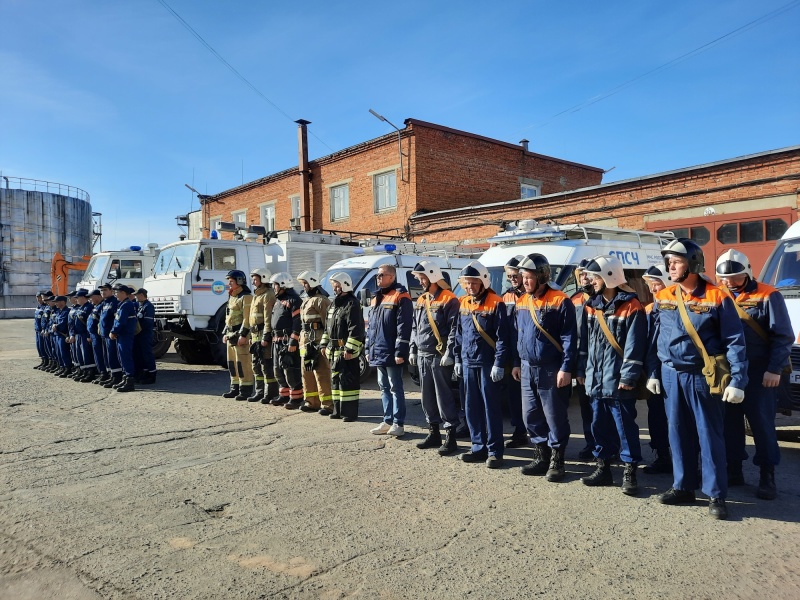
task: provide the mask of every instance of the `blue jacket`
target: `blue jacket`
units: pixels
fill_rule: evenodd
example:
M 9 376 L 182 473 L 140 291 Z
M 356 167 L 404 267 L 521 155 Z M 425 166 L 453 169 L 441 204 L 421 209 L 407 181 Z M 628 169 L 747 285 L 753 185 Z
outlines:
M 660 332 L 659 319 L 659 313 L 653 311 L 654 303 L 650 302 L 645 308 L 646 313 L 648 317 L 648 347 L 645 367 L 648 379 L 656 379 L 661 380 L 661 363 L 658 357 L 658 340 Z
M 93 335 L 99 335 L 99 326 L 101 318 L 101 313 L 104 306 L 102 302 L 95 306 L 90 303 L 91 307 L 89 316 L 87 320 L 87 328 L 89 333 Z
M 119 303 L 115 296 L 111 296 L 103 300 L 100 317 L 99 332 L 103 337 L 107 337 L 112 330 L 114 323 L 116 310 Z
M 709 356 L 726 354 L 731 370 L 731 386 L 743 390 L 748 383 L 747 370 L 748 365 L 742 324 L 730 297 L 718 287 L 700 279 L 697 288 L 690 294 L 683 295 L 690 321 L 696 330 Z M 704 365 L 703 357 L 689 336 L 684 325 L 678 308 L 676 290 L 680 286 L 676 284 L 657 293 L 655 297 L 653 312 L 658 314 L 660 331 L 657 346 L 657 357 L 663 363 L 681 372 L 700 372 Z
M 460 298 L 460 307 L 451 355 L 456 363 L 460 363 L 465 367 L 504 367 L 512 362 L 514 338 L 506 308 L 500 296 L 489 289 L 474 299 L 468 295 Z M 495 348 L 491 347 L 476 328 L 473 316 L 483 330 L 495 343 Z
M 411 340 L 411 353 L 416 354 L 441 356 L 446 352 L 459 312 L 459 301 L 451 291 L 439 288 L 434 296 L 426 292 L 419 297 L 414 307 Z M 438 352 L 436 348 L 439 342 L 431 326 L 427 308 L 428 303 L 443 346 L 442 353 Z
M 607 303 L 602 294 L 592 298 L 585 304 L 586 316 L 580 335 L 580 352 L 578 376 L 585 376 L 585 386 L 588 395 L 593 398 L 605 398 L 636 399 L 636 384 L 644 371 L 644 362 L 647 350 L 647 319 L 644 308 L 639 301 L 635 293 L 618 290 L 616 296 Z M 597 316 L 601 311 L 614 338 L 623 351 L 623 356 L 619 355 L 611 344 L 601 328 Z M 631 390 L 623 390 L 618 387 L 620 383 L 635 388 Z
M 395 358 L 402 358 L 407 361 L 410 350 L 413 310 L 412 300 L 407 290 L 395 281 L 391 286 L 379 290 L 371 302 L 366 343 L 368 361 L 371 366 L 396 366 Z
M 65 306 L 63 309 L 54 309 L 53 313 L 53 317 L 51 321 L 55 326 L 57 334 L 61 335 L 58 337 L 65 337 L 69 335 L 69 319 L 70 309 Z
M 79 336 L 84 338 L 88 338 L 88 319 L 91 314 L 92 308 L 92 303 L 88 301 L 81 306 L 79 306 L 75 312 L 75 317 L 73 321 L 73 335 Z
M 129 299 L 120 302 L 117 307 L 111 332 L 119 336 L 127 336 L 134 337 L 135 331 L 137 321 L 136 314 L 136 304 Z
M 136 315 L 141 327 L 141 331 L 140 335 L 148 336 L 152 334 L 155 324 L 155 309 L 153 304 L 148 300 L 146 300 L 142 303 L 138 303 Z
M 35 332 L 40 332 L 42 329 L 42 318 L 46 308 L 46 304 L 38 304 L 35 310 L 34 315 L 34 328 Z
M 568 296 L 560 291 L 549 287 L 539 299 L 526 293 L 517 300 L 514 311 L 515 319 L 511 323 L 517 325 L 514 329 L 517 353 L 514 359 L 514 366 L 520 366 L 523 361 L 535 366 L 548 366 L 572 374 L 576 369 L 577 341 L 576 310 Z M 541 332 L 532 319 L 531 310 L 535 311 L 539 323 L 562 347 L 561 351 Z

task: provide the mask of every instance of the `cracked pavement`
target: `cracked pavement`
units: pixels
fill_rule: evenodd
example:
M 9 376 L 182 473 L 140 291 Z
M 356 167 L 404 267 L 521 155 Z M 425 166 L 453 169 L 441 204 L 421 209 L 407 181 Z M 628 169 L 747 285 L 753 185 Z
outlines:
M 657 503 L 654 496 L 670 487 L 670 477 L 640 475 L 641 496 L 628 498 L 616 487 L 590 489 L 578 481 L 593 468 L 575 458 L 584 441 L 575 432 L 567 452 L 567 479 L 558 485 L 520 475 L 518 468 L 532 459 L 528 449 L 508 450 L 506 468 L 494 470 L 414 447 L 426 435 L 417 388 L 407 379 L 409 403 L 407 435 L 400 439 L 368 434 L 382 413 L 374 379 L 364 386 L 358 423 L 346 423 L 295 411 L 222 399 L 229 382 L 225 371 L 181 364 L 171 351 L 160 364 L 158 383 L 127 395 L 37 372 L 30 320 L 0 320 L 0 370 L 0 599 L 271 598 L 531 598 L 800 598 L 800 443 L 782 441 L 783 462 L 777 471 L 779 498 L 772 503 L 755 499 L 756 468 L 746 465 L 747 486 L 730 490 L 731 521 L 710 520 L 705 504 L 670 508 Z M 647 441 L 645 406 L 640 402 L 642 438 Z M 573 431 L 580 430 L 577 406 L 570 414 Z

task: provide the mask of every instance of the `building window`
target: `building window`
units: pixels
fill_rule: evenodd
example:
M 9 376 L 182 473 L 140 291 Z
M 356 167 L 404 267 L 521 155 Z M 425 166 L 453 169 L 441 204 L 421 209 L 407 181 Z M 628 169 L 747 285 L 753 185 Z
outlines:
M 341 185 L 330 187 L 331 221 L 343 220 L 349 218 L 349 184 Z
M 376 213 L 394 209 L 397 207 L 397 198 L 396 171 L 393 170 L 373 175 L 374 209 Z
M 260 206 L 260 224 L 268 231 L 276 231 L 276 210 L 274 202 L 273 203 Z
M 232 212 L 232 220 L 238 229 L 247 229 L 246 213 L 246 209 L 241 211 Z
M 291 209 L 291 218 L 293 219 L 297 218 L 298 220 L 300 217 L 300 196 L 293 196 L 289 197 Z
M 215 231 L 217 229 L 217 225 L 221 222 L 221 217 L 213 217 L 209 218 L 209 235 L 211 231 Z
M 528 184 L 522 183 L 524 184 L 520 184 L 520 198 L 524 199 L 527 198 L 532 198 L 540 196 L 541 192 L 541 185 L 536 185 Z

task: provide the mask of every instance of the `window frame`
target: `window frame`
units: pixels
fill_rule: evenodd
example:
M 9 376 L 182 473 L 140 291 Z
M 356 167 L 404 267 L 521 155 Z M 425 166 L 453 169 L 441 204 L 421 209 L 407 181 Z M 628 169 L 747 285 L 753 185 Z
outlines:
M 275 231 L 277 228 L 277 201 L 271 201 L 269 202 L 258 204 L 259 212 L 259 223 L 268 231 Z M 272 226 L 268 225 L 265 218 L 265 212 L 271 209 L 272 215 Z
M 380 214 L 397 210 L 398 206 L 397 166 L 392 167 L 369 173 L 372 181 L 373 201 L 373 213 Z M 386 185 L 385 189 L 390 189 L 389 200 L 393 199 L 393 203 L 383 207 L 379 206 L 379 195 L 382 187 L 378 185 L 378 178 L 383 177 L 389 177 L 390 175 L 393 179 L 393 186 Z
M 336 222 L 345 221 L 350 218 L 349 195 L 350 180 L 347 181 L 334 183 L 328 186 L 328 190 L 330 210 L 330 222 Z M 335 203 L 334 198 L 335 190 L 341 190 L 345 190 L 344 206 L 345 210 L 343 215 L 337 217 L 335 210 Z

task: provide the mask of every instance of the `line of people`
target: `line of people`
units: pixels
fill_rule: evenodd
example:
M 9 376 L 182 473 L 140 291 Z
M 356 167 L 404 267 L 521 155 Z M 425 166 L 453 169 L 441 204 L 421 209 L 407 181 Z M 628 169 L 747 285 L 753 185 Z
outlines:
M 153 339 L 155 324 L 155 310 L 144 288 L 136 290 L 119 282 L 113 286 L 105 284 L 92 291 L 81 288 L 66 295 L 54 296 L 51 290 L 37 292 L 37 306 L 34 312 L 34 328 L 40 363 L 33 368 L 84 383 L 92 383 L 124 393 L 134 391 L 136 383 L 145 385 L 155 383 L 157 372 L 153 349 Z

